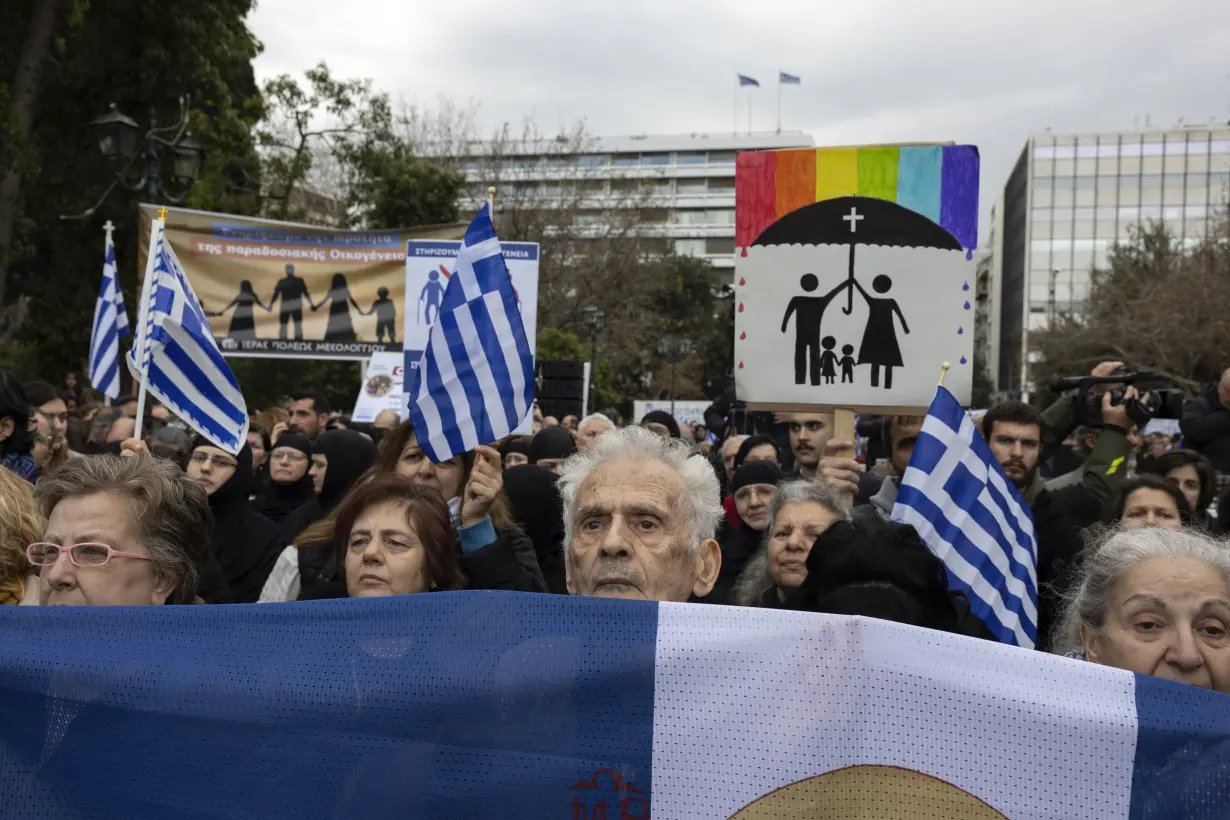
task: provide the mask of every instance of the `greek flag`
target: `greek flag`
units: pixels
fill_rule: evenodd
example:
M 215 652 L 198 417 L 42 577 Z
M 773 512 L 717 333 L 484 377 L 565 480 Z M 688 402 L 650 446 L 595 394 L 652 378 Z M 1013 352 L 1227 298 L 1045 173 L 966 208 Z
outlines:
M 113 400 L 118 398 L 120 390 L 119 367 L 119 340 L 130 333 L 128 321 L 118 278 L 111 223 L 106 225 L 105 256 L 101 287 L 97 300 L 90 343 L 89 362 L 89 379 L 94 388 Z
M 739 74 L 737 75 L 740 88 L 741 87 L 746 86 L 760 87 L 760 83 L 755 79 L 745 75 Z
M 779 84 L 800 84 L 802 80 L 798 76 L 789 74 L 785 72 L 779 71 Z
M 221 449 L 236 455 L 245 443 L 248 426 L 246 405 L 237 381 L 218 349 L 207 319 L 165 234 L 165 222 L 155 218 L 152 228 L 150 248 L 138 320 L 138 340 L 128 357 L 128 366 L 134 377 L 165 406 Z
M 458 254 L 454 274 L 449 278 L 436 321 L 410 387 L 411 413 L 419 444 L 436 464 L 509 435 L 528 414 L 534 398 L 533 357 L 503 254 L 490 217 L 489 205 L 484 204 L 467 230 Z
M 1030 509 L 1003 472 L 972 420 L 947 390 L 939 386 L 901 484 L 891 520 L 914 526 L 928 546 L 946 564 L 952 587 L 965 593 L 974 612 L 1002 642 L 1030 648 L 1035 645 L 1037 622 L 1037 547 Z

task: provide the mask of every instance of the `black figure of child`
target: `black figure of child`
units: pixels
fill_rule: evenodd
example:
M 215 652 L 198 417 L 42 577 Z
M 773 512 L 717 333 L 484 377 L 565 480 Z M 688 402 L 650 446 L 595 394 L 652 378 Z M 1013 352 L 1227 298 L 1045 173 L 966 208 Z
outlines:
M 796 314 L 795 377 L 796 384 L 806 384 L 810 375 L 810 385 L 821 385 L 820 327 L 824 311 L 837 294 L 851 285 L 851 281 L 844 281 L 823 297 L 794 296 L 789 303 L 782 323 L 781 332 L 785 333 L 792 314 Z M 800 287 L 807 292 L 813 292 L 819 287 L 819 279 L 809 272 L 800 278 Z
M 377 342 L 383 342 L 387 331 L 389 344 L 395 343 L 396 304 L 389 297 L 389 291 L 387 287 L 379 287 L 377 291 L 377 298 L 370 309 L 365 315 L 377 314 L 376 331 Z
M 854 348 L 851 344 L 847 344 L 842 347 L 843 356 L 840 360 L 840 364 L 842 372 L 842 384 L 850 383 L 854 382 L 853 375 L 856 362 L 853 356 Z
M 836 345 L 836 339 L 832 336 L 825 336 L 822 341 L 822 347 L 825 349 L 820 358 L 821 368 L 821 374 L 826 384 L 834 384 L 836 377 L 836 366 L 838 363 L 838 357 L 833 351 Z

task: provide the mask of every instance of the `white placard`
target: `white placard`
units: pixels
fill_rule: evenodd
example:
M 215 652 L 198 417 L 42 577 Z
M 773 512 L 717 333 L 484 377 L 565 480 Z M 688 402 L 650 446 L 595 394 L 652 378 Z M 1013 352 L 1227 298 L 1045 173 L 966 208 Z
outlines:
M 680 424 L 698 422 L 704 425 L 704 411 L 713 403 L 707 400 L 677 400 L 675 401 L 674 416 Z M 657 410 L 671 412 L 671 404 L 670 399 L 664 400 L 634 400 L 634 423 L 638 423 L 647 413 Z
M 928 408 L 945 361 L 952 365 L 944 384 L 959 400 L 967 404 L 972 389 L 974 264 L 965 250 L 858 245 L 856 250 L 853 281 L 851 285 L 849 245 L 760 245 L 737 258 L 736 281 L 735 375 L 738 398 L 754 404 L 821 405 L 871 411 L 886 408 Z
M 371 423 L 380 412 L 391 409 L 403 419 L 407 416 L 404 377 L 403 354 L 399 352 L 375 352 L 369 361 L 352 415 L 352 420 L 356 422 Z

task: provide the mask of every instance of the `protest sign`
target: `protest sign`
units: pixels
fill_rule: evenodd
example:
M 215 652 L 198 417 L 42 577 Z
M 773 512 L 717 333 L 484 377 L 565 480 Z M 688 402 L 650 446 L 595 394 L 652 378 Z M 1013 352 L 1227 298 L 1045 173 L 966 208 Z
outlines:
M 392 410 L 402 418 L 406 417 L 406 399 L 404 383 L 404 367 L 402 354 L 391 352 L 378 352 L 373 355 L 366 369 L 352 415 L 352 421 L 365 423 L 373 421 L 378 414 L 386 410 Z
M 166 235 L 210 321 L 212 332 L 225 356 L 365 359 L 378 351 L 401 351 L 396 313 L 403 301 L 405 243 L 412 238 L 450 238 L 463 236 L 464 224 L 385 231 L 344 231 L 331 228 L 182 209 L 167 208 Z M 144 271 L 153 205 L 140 206 L 141 232 L 138 267 Z
M 699 423 L 704 424 L 704 412 L 713 402 L 703 400 L 675 400 L 674 405 L 674 416 L 679 423 Z M 633 413 L 634 421 L 639 422 L 647 413 L 657 410 L 671 412 L 671 400 L 635 400 Z
M 736 170 L 736 295 L 735 372 L 738 397 L 756 406 L 781 410 L 843 408 L 882 412 L 923 410 L 929 405 L 944 361 L 953 365 L 945 385 L 960 401 L 968 403 L 973 379 L 973 250 L 976 246 L 979 156 L 973 146 L 896 145 L 740 153 Z

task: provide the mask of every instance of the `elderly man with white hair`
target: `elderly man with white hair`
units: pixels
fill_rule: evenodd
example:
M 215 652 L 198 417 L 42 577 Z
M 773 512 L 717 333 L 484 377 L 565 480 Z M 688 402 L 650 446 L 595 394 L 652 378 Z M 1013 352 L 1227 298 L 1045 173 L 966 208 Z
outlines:
M 594 413 L 585 417 L 576 428 L 577 432 L 577 442 L 578 450 L 583 452 L 589 449 L 597 438 L 610 431 L 616 429 L 614 422 L 608 417 L 600 413 Z
M 602 434 L 587 450 L 571 457 L 563 464 L 558 482 L 564 509 L 567 590 L 574 595 L 681 602 L 709 594 L 720 572 L 721 556 L 715 533 L 722 516 L 719 482 L 712 467 L 704 457 L 693 455 L 687 442 L 664 438 L 638 426 Z

